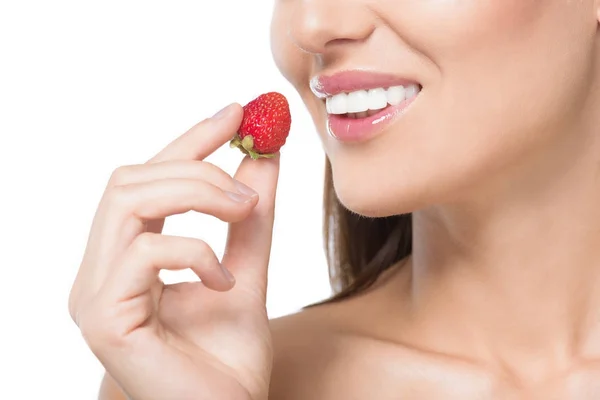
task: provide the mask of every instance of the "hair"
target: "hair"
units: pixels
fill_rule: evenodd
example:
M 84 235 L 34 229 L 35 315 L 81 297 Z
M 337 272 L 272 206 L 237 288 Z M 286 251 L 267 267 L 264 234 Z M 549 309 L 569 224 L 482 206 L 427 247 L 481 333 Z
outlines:
M 411 254 L 412 250 L 412 214 L 404 214 L 378 218 L 368 218 L 352 212 L 342 205 L 335 192 L 332 176 L 331 163 L 327 157 L 325 165 L 324 200 L 324 218 L 323 222 L 324 244 L 333 294 L 326 302 L 333 302 L 345 299 L 364 291 L 372 285 L 383 272 Z

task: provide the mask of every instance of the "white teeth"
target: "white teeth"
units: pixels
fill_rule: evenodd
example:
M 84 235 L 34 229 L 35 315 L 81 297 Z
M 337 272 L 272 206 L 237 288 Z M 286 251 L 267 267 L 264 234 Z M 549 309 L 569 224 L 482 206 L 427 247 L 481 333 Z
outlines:
M 383 88 L 376 88 L 369 90 L 363 90 L 347 93 L 342 93 L 326 98 L 326 109 L 329 114 L 346 114 L 363 113 L 372 110 L 376 111 L 386 108 L 388 104 L 394 106 L 399 104 L 406 99 L 412 99 L 420 93 L 420 87 L 416 84 L 412 84 L 405 86 L 395 86 L 387 89 Z
M 343 114 L 347 113 L 347 102 L 348 94 L 342 93 L 326 99 L 326 103 L 329 109 L 328 112 L 331 114 Z
M 377 110 L 385 108 L 388 105 L 386 93 L 386 90 L 382 88 L 377 88 L 368 91 L 368 106 L 369 110 Z
M 406 87 L 405 95 L 406 99 L 411 99 L 415 97 L 419 94 L 419 89 L 418 85 L 414 84 L 411 84 Z
M 347 113 L 356 113 L 368 110 L 368 92 L 365 90 L 358 91 L 352 92 L 348 94 Z
M 400 104 L 401 102 L 405 100 L 406 90 L 403 86 L 393 86 L 395 87 L 390 87 L 387 91 L 387 100 L 389 104 L 393 106 L 396 105 Z

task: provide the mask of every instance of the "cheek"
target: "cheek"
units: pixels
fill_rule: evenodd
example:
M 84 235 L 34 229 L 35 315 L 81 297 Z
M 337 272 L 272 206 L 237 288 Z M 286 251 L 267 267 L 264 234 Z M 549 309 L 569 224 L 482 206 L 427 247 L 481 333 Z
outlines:
M 397 124 L 375 142 L 352 149 L 330 146 L 336 189 L 341 201 L 351 210 L 369 216 L 382 216 L 415 210 L 432 203 L 447 201 L 500 174 L 506 166 L 521 162 L 551 143 L 556 143 L 579 115 L 589 84 L 597 22 L 589 19 L 592 0 L 578 2 L 538 0 L 433 1 L 406 1 L 401 8 L 398 2 L 387 1 L 378 3 L 389 8 L 376 10 L 387 18 L 387 25 L 423 58 L 436 65 L 437 76 L 426 76 L 427 84 L 418 104 Z
M 517 38 L 521 40 L 526 39 L 527 32 L 535 31 L 537 22 L 558 11 L 558 16 L 569 0 L 432 0 L 406 1 L 398 4 L 398 0 L 374 0 L 374 10 L 390 29 L 394 30 L 408 45 L 435 61 L 448 57 L 459 56 L 457 53 L 471 52 L 476 49 L 488 47 L 504 41 L 511 41 Z M 589 2 L 594 0 L 580 0 Z
M 528 0 L 489 0 L 485 1 L 461 1 L 455 18 L 440 22 L 439 30 L 446 33 L 445 38 L 439 35 L 434 36 L 429 48 L 440 72 L 439 84 L 432 88 L 431 107 L 441 113 L 432 121 L 431 128 L 439 130 L 444 126 L 445 135 L 438 140 L 442 148 L 457 150 L 459 158 L 471 163 L 470 167 L 480 168 L 487 164 L 491 167 L 504 165 L 527 151 L 533 151 L 545 141 L 552 141 L 566 129 L 577 115 L 590 83 L 595 25 L 582 23 L 590 13 L 583 3 L 590 5 L 592 1 L 584 0 L 578 4 L 568 1 Z
M 453 156 L 472 175 L 486 166 L 497 168 L 541 146 L 541 142 L 553 140 L 577 117 L 592 75 L 592 61 L 597 22 L 590 11 L 595 1 L 501 0 L 471 1 L 434 0 L 419 2 L 410 2 L 413 6 L 411 17 L 422 22 L 421 30 L 415 24 L 406 33 L 407 40 L 437 66 L 439 75 L 427 89 L 427 110 L 422 110 L 421 123 L 414 127 L 420 136 L 412 138 L 429 154 L 448 163 Z
M 575 93 L 581 91 L 590 72 L 589 68 L 596 31 L 596 22 L 590 18 L 594 0 L 569 1 L 565 0 L 491 0 L 481 1 L 431 0 L 420 2 L 410 2 L 411 25 L 407 20 L 392 21 L 393 25 L 405 29 L 406 40 L 438 67 L 439 77 L 431 89 L 439 103 L 438 111 L 451 110 L 456 119 L 461 120 L 474 112 L 483 113 L 490 117 L 518 120 L 526 115 L 546 120 L 549 114 L 553 114 L 573 98 Z M 510 121 L 504 120 L 502 126 Z
M 332 163 L 335 186 L 341 201 L 354 212 L 369 216 L 382 216 L 411 211 L 435 202 L 443 201 L 481 182 L 551 139 L 576 117 L 589 81 L 597 22 L 590 10 L 595 0 L 407 0 L 371 0 L 372 9 L 382 20 L 381 31 L 371 45 L 388 47 L 392 61 L 389 72 L 403 73 L 402 60 L 394 59 L 392 47 L 404 42 L 426 65 L 435 66 L 423 78 L 426 86 L 418 105 L 387 133 L 375 141 L 350 149 L 335 143 L 320 129 Z M 324 126 L 323 108 L 312 96 L 308 87 L 308 80 L 316 64 L 312 56 L 300 51 L 290 40 L 287 30 L 291 16 L 289 2 L 276 2 L 271 31 L 271 44 L 274 60 L 283 75 L 299 92 L 318 127 Z

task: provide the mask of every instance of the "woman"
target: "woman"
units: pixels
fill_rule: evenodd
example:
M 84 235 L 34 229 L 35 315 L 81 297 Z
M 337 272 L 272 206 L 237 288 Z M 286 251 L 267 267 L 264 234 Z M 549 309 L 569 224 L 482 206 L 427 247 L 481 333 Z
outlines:
M 600 399 L 600 0 L 395 1 L 391 0 L 278 0 L 275 5 L 272 28 L 272 51 L 282 74 L 295 86 L 313 117 L 328 160 L 325 203 L 327 248 L 336 294 L 332 300 L 269 323 L 265 310 L 265 293 L 279 160 L 243 160 L 233 180 L 218 168 L 200 161 L 230 139 L 241 121 L 241 107 L 235 104 L 191 129 L 144 165 L 124 167 L 114 173 L 99 207 L 81 268 L 71 293 L 70 312 L 107 372 L 100 399 L 204 399 Z M 197 240 L 159 235 L 164 217 L 190 210 L 210 214 L 230 223 L 225 256 L 220 264 L 209 247 Z M 164 287 L 157 277 L 159 269 L 192 268 L 204 282 Z

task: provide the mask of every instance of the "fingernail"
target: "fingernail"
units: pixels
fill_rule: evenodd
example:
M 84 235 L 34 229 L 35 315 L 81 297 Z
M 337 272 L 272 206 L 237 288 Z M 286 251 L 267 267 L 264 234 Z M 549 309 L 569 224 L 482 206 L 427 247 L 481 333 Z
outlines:
M 246 203 L 250 201 L 251 201 L 251 197 L 242 194 L 226 191 L 225 190 L 225 194 L 234 201 L 240 203 Z
M 238 192 L 246 196 L 252 197 L 257 195 L 257 192 L 253 190 L 253 189 L 239 181 L 234 179 L 234 184 Z
M 220 119 L 226 116 L 228 113 L 231 107 L 231 105 L 228 105 L 216 113 L 212 118 L 215 119 Z
M 225 267 L 222 264 L 221 267 L 223 274 L 227 280 L 231 282 L 235 282 L 235 278 L 231 272 Z

